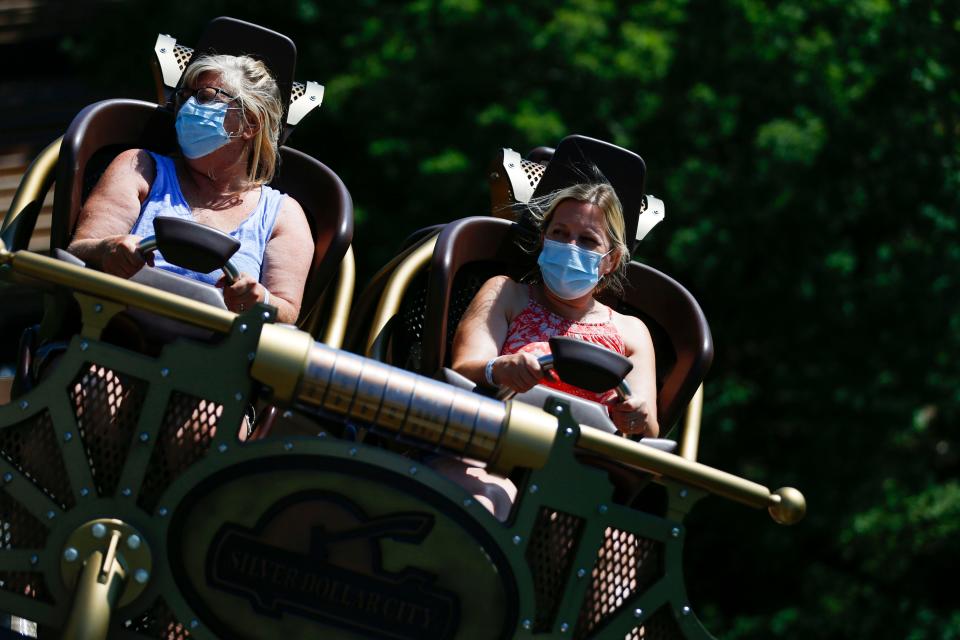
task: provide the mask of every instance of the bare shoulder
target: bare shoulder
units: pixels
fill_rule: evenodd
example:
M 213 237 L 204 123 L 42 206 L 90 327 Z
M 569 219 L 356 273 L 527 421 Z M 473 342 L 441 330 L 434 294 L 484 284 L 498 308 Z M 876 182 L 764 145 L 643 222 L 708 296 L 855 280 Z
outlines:
M 155 161 L 149 152 L 143 149 L 132 148 L 124 151 L 117 155 L 108 167 L 104 175 L 117 180 L 128 180 L 136 183 L 142 192 L 144 186 L 148 190 L 155 179 L 157 170 Z
M 490 278 L 484 283 L 476 295 L 477 299 L 495 300 L 511 317 L 526 305 L 528 294 L 528 285 L 518 283 L 506 275 L 499 275 Z
M 291 233 L 302 237 L 312 243 L 312 233 L 304 210 L 298 201 L 287 194 L 282 200 L 278 211 L 276 223 L 274 226 L 274 235 Z
M 628 351 L 631 352 L 652 348 L 652 340 L 650 332 L 647 326 L 640 318 L 623 314 L 613 310 L 612 318 L 615 325 L 620 332 Z

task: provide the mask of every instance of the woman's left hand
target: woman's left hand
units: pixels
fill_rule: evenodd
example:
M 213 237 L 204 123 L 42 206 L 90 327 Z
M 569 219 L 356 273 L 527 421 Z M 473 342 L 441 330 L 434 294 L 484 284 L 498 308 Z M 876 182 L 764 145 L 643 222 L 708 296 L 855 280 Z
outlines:
M 651 415 L 646 401 L 633 397 L 629 397 L 624 400 L 616 400 L 608 406 L 611 418 L 617 428 L 623 433 L 629 435 L 638 435 L 648 437 L 656 437 L 658 429 L 651 423 Z
M 215 286 L 223 289 L 224 301 L 228 309 L 235 312 L 243 312 L 250 309 L 256 304 L 264 301 L 267 291 L 265 287 L 246 273 L 241 273 L 238 279 L 230 285 L 224 275 Z

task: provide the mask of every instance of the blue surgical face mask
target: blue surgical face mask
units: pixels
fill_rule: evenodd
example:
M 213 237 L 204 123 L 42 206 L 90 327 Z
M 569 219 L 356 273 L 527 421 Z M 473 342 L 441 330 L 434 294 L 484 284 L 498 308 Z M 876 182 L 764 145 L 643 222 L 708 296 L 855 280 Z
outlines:
M 184 155 L 190 159 L 196 159 L 207 155 L 227 144 L 232 136 L 225 130 L 224 123 L 228 108 L 228 104 L 223 102 L 213 102 L 206 104 L 199 104 L 194 97 L 190 97 L 180 108 L 177 114 L 175 125 L 179 144 Z
M 574 244 L 566 243 L 545 239 L 538 261 L 544 282 L 551 292 L 561 299 L 568 300 L 579 298 L 591 292 L 599 281 L 599 265 L 602 259 L 611 252 L 602 254 L 581 248 Z

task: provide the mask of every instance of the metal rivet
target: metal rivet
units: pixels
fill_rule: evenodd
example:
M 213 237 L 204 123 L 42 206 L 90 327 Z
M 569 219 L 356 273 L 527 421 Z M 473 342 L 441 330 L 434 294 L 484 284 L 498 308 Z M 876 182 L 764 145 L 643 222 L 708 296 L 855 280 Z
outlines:
M 3 476 L 4 482 L 8 483 L 12 481 L 13 479 L 13 474 L 9 472 L 5 472 Z
M 282 414 L 283 419 L 288 419 L 292 418 L 293 414 L 293 412 L 289 410 L 285 410 Z
M 87 497 L 89 494 L 89 489 L 85 487 L 84 487 L 80 489 L 79 493 L 81 497 Z
M 532 495 L 533 494 L 537 493 L 539 489 L 538 485 L 534 484 L 530 487 L 529 491 Z
M 411 466 L 409 470 L 409 473 L 412 475 L 416 475 L 418 471 L 417 467 L 415 466 Z
M 30 557 L 30 564 L 35 565 L 39 563 L 39 559 L 38 555 L 35 554 Z
M 327 437 L 327 433 L 323 431 L 319 432 L 318 431 L 317 437 L 320 439 L 324 439 Z
M 582 579 L 586 576 L 587 572 L 584 568 L 579 568 L 576 573 L 577 577 Z
M 218 447 L 218 451 L 221 453 L 225 453 L 228 449 L 228 448 L 227 444 L 223 443 L 221 443 Z
M 560 632 L 562 633 L 566 633 L 569 629 L 569 624 L 567 623 L 562 623 L 560 627 Z
M 532 621 L 529 619 L 525 619 L 522 621 L 522 625 L 523 629 L 528 630 L 532 629 Z
M 248 330 L 248 325 L 244 323 L 240 325 L 239 329 L 241 333 L 246 333 Z
M 671 535 L 674 539 L 675 538 L 679 537 L 680 533 L 680 529 L 677 527 L 675 527 L 671 529 Z
M 606 513 L 608 510 L 608 506 L 604 504 L 600 504 L 598 507 L 598 512 L 602 514 Z
M 294 446 L 292 442 L 288 441 L 283 444 L 285 450 L 288 451 L 292 450 Z
M 63 437 L 64 441 L 65 442 L 69 442 L 72 440 L 73 436 L 72 432 L 67 431 L 69 432 L 65 432 Z
M 89 344 L 85 341 L 80 342 L 80 347 L 81 351 L 85 351 L 89 348 Z
M 145 443 L 149 441 L 150 437 L 149 433 L 147 432 L 141 432 L 139 435 L 139 439 L 140 441 Z
M 358 449 L 354 447 L 349 449 L 349 455 L 351 456 L 355 456 L 357 453 Z
M 265 320 L 269 320 L 271 319 L 271 315 L 270 312 L 263 312 L 262 317 Z
M 196 629 L 198 626 L 199 628 L 199 621 L 195 619 L 193 619 L 192 621 L 191 619 L 190 626 L 191 628 Z
M 691 606 L 686 605 L 682 607 L 682 613 L 685 617 L 690 615 L 692 611 L 690 607 Z
M 52 510 L 49 510 L 46 515 L 48 519 L 53 520 L 56 516 L 56 512 Z
M 162 368 L 160 372 L 161 376 L 164 377 L 168 377 L 170 373 L 170 369 L 168 368 Z
M 20 410 L 25 410 L 30 407 L 29 406 L 29 402 L 26 400 L 21 400 L 19 404 Z
M 680 498 L 686 498 L 688 495 L 688 490 L 684 488 L 679 491 L 679 494 Z
M 641 618 L 643 614 L 643 610 L 640 608 L 634 609 L 633 616 L 638 619 Z
M 121 494 L 125 497 L 129 497 L 132 495 L 132 491 L 130 487 L 125 487 L 121 490 Z
M 557 412 L 556 413 L 560 414 L 564 413 L 564 407 L 562 406 L 556 406 L 555 411 Z
M 309 98 L 310 101 L 315 102 L 317 98 L 315 95 L 310 95 Z
M 160 53 L 166 53 L 166 48 L 160 48 Z
M 238 401 L 242 401 L 244 396 L 242 392 L 238 391 L 235 395 L 235 399 Z
M 101 523 L 95 523 L 91 528 L 91 532 L 94 538 L 103 538 L 106 534 L 106 527 Z
M 68 562 L 73 562 L 77 560 L 79 553 L 76 548 L 70 547 L 65 550 L 63 555 L 64 559 Z
M 146 570 L 141 568 L 137 570 L 134 574 L 134 578 L 137 583 L 141 584 L 145 584 L 149 579 L 149 574 Z
M 569 427 L 568 427 L 564 430 L 564 434 L 567 438 L 572 436 L 574 432 L 573 428 Z
M 102 312 L 103 308 L 103 304 L 98 303 L 94 305 L 94 310 L 97 314 L 98 313 Z
M 256 359 L 256 353 L 254 352 L 249 352 L 247 355 L 248 361 L 252 361 L 251 362 Z
M 519 545 L 522 541 L 522 537 L 519 535 L 515 535 L 512 539 L 512 540 L 515 545 Z
M 158 509 L 158 515 L 162 517 L 165 517 L 168 513 L 168 509 L 164 507 L 162 507 Z
M 141 539 L 138 535 L 134 534 L 127 538 L 127 544 L 129 548 L 134 550 L 138 549 L 141 545 Z

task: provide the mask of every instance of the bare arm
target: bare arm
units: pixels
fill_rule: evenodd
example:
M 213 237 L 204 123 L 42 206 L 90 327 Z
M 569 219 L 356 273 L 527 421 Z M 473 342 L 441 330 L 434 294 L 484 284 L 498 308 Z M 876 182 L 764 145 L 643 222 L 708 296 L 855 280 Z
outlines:
M 142 203 L 147 198 L 156 173 L 154 161 L 145 150 L 131 149 L 120 153 L 110 164 L 81 209 L 74 237 L 68 248 L 70 252 L 86 262 L 107 272 L 126 277 L 131 276 L 143 266 L 145 260 L 135 251 L 137 239 L 129 234 L 139 215 Z
M 454 338 L 452 353 L 452 365 L 455 370 L 478 384 L 486 384 L 485 367 L 490 360 L 496 359 L 493 371 L 493 379 L 496 384 L 508 386 L 517 391 L 526 391 L 537 383 L 543 375 L 536 357 L 526 352 L 498 357 L 512 319 L 527 303 L 527 287 L 514 282 L 506 276 L 497 276 L 488 280 L 477 293 L 461 320 Z
M 272 235 L 266 246 L 260 283 L 255 282 L 249 276 L 224 289 L 225 302 L 230 309 L 239 310 L 239 305 L 243 303 L 247 309 L 255 302 L 264 302 L 268 290 L 270 295 L 268 304 L 277 307 L 279 322 L 295 323 L 299 316 L 305 284 L 311 264 L 314 248 L 312 234 L 303 209 L 292 197 L 285 197 L 282 203 Z
M 659 426 L 657 418 L 657 400 L 655 354 L 651 336 L 645 324 L 639 318 L 615 314 L 614 321 L 623 338 L 627 356 L 635 366 L 625 379 L 631 390 L 632 396 L 623 402 L 618 402 L 610 406 L 611 416 L 617 427 L 625 433 L 654 437 L 659 436 Z

